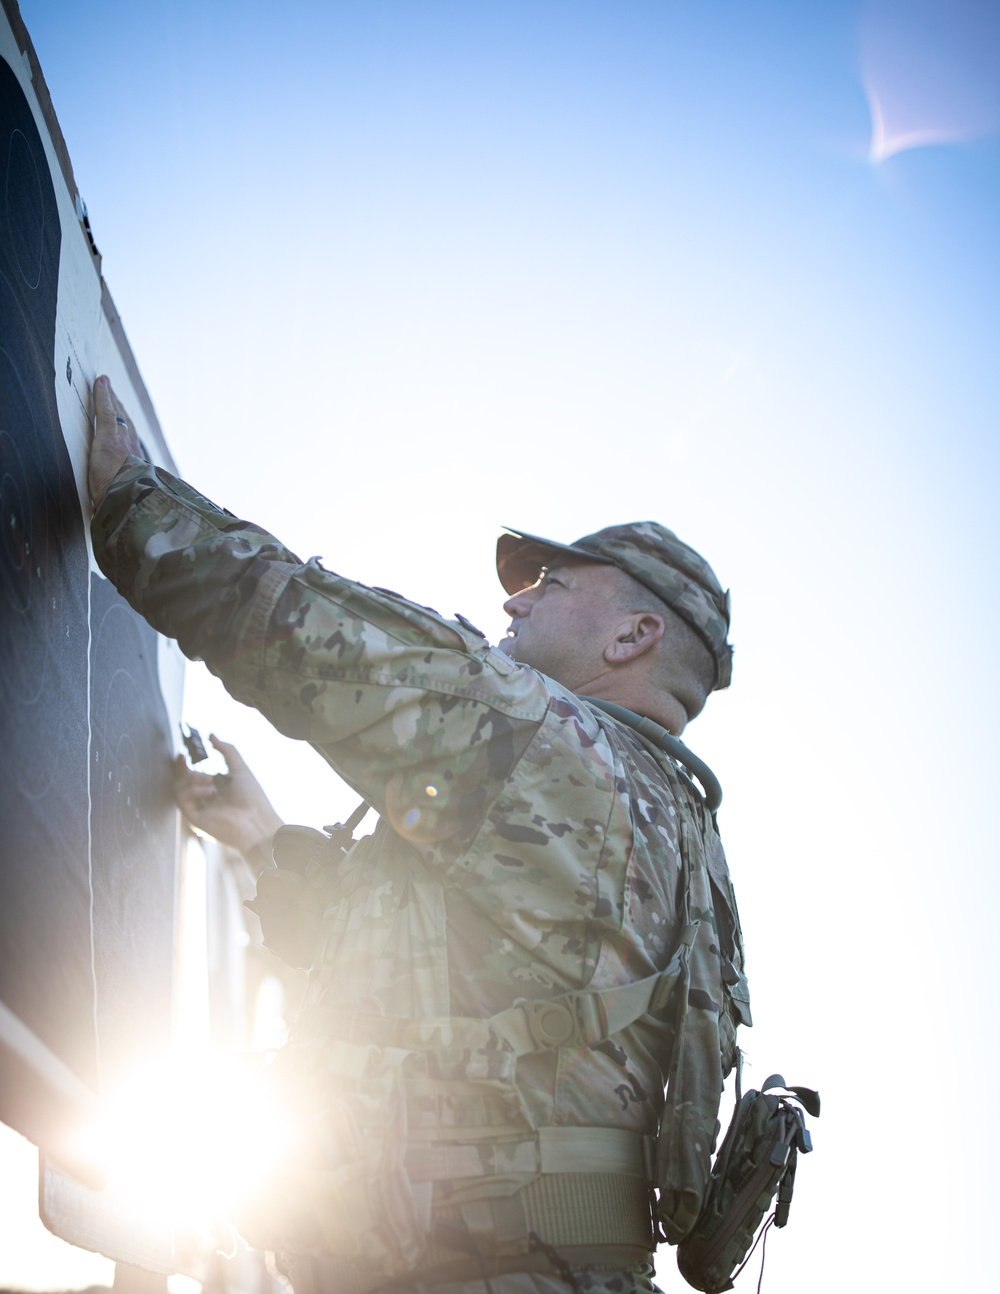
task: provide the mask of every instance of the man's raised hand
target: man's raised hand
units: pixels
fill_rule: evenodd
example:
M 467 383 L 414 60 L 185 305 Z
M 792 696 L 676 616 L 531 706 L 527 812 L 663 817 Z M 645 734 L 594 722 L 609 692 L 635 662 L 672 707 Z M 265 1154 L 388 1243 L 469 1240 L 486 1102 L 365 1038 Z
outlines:
M 95 511 L 99 507 L 111 481 L 129 455 L 145 458 L 139 439 L 124 407 L 116 395 L 107 377 L 102 375 L 96 379 L 93 389 L 95 420 L 95 430 L 91 448 L 88 473 L 88 486 Z

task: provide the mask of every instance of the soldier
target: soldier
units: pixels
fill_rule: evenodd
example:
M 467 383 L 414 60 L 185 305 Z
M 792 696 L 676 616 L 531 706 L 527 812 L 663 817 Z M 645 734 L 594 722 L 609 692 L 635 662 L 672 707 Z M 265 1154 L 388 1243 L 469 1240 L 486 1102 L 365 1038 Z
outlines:
M 695 1222 L 707 1177 L 723 1080 L 735 1061 L 735 1024 L 748 1021 L 740 930 L 711 805 L 688 774 L 678 736 L 712 691 L 730 683 L 729 601 L 708 565 L 668 529 L 650 522 L 608 527 L 569 546 L 510 531 L 498 541 L 497 566 L 512 624 L 495 650 L 475 628 L 303 562 L 265 531 L 235 518 L 148 461 L 107 378 L 95 383 L 96 431 L 90 463 L 94 548 L 102 569 L 137 610 L 288 736 L 307 741 L 380 811 L 380 825 L 343 860 L 326 900 L 305 1000 L 286 1060 L 305 1134 L 301 1151 L 272 1176 L 271 1192 L 250 1207 L 242 1228 L 252 1244 L 279 1250 L 298 1294 L 422 1290 L 525 1294 L 546 1290 L 650 1290 L 655 1239 L 679 1240 Z M 262 808 L 248 837 L 277 824 Z

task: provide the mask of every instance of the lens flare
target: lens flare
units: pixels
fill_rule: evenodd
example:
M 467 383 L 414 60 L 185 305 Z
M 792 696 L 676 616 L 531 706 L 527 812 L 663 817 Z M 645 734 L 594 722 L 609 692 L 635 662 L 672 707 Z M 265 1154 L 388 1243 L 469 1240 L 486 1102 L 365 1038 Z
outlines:
M 862 23 L 861 42 L 862 77 L 871 115 L 870 159 L 878 164 L 905 150 L 966 140 L 992 132 L 1000 126 L 1000 22 L 995 4 L 982 0 L 870 0 Z
M 246 1195 L 260 1190 L 296 1138 L 292 1112 L 278 1106 L 267 1083 L 265 1064 L 212 1054 L 184 1062 L 169 1059 L 136 1072 L 105 1101 L 100 1116 L 81 1135 L 78 1150 L 105 1170 L 108 1195 L 124 1202 L 133 1215 L 171 1225 L 182 1246 L 186 1239 L 199 1247 L 228 1247 L 229 1221 Z

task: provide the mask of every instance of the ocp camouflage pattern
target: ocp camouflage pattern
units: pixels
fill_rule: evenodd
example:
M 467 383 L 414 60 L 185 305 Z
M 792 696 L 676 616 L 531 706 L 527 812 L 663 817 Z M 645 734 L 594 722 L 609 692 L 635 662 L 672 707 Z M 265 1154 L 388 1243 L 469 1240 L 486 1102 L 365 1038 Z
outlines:
M 422 1263 L 441 1268 L 441 1223 L 462 1227 L 496 1263 L 541 1262 L 517 1230 L 545 1215 L 551 1182 L 530 1146 L 554 1138 L 545 1129 L 620 1129 L 652 1148 L 670 1074 L 679 1094 L 664 1132 L 670 1163 L 659 1168 L 665 1224 L 674 1242 L 692 1225 L 709 1171 L 723 1077 L 735 1060 L 735 1024 L 749 1012 L 724 991 L 716 895 L 732 896 L 715 824 L 686 773 L 662 753 L 654 755 L 636 734 L 552 681 L 496 652 L 478 632 L 386 591 L 368 588 L 298 558 L 265 531 L 231 516 L 161 469 L 129 459 L 93 520 L 94 550 L 102 569 L 139 613 L 217 675 L 236 699 L 259 710 L 287 736 L 307 741 L 382 814 L 380 824 L 343 862 L 326 913 L 295 1045 L 318 1048 L 329 1082 L 364 1091 L 364 1073 L 400 1087 L 398 1165 L 430 1164 L 407 1207 Z M 676 956 L 682 925 L 696 922 L 683 1048 L 672 1047 L 680 1014 L 676 1002 L 591 1045 L 560 1046 L 517 1055 L 487 1023 L 499 1013 L 575 990 L 615 988 L 662 973 Z M 648 1278 L 653 1237 L 649 1203 L 651 1156 L 641 1174 L 559 1172 L 592 1201 L 613 1190 L 604 1233 L 599 1221 L 549 1237 L 598 1290 Z M 372 1211 L 396 1208 L 398 1180 L 385 1188 L 353 1180 Z M 365 1252 L 335 1264 L 341 1288 L 364 1289 Z M 741 984 L 743 953 L 734 903 L 728 916 L 735 969 Z M 689 875 L 689 913 L 680 912 L 682 849 Z M 440 1164 L 470 1165 L 451 1178 Z

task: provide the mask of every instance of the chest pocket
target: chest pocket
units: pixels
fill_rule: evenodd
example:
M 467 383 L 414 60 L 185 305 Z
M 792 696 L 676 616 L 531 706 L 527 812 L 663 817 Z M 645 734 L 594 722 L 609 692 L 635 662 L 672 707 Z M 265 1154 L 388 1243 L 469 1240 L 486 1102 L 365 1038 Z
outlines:
M 444 895 L 440 883 L 430 875 L 416 851 L 382 822 L 372 836 L 363 838 L 343 861 L 328 896 L 307 1003 L 370 1003 L 391 1016 L 424 1018 L 445 1016 L 449 1009 L 448 962 Z

